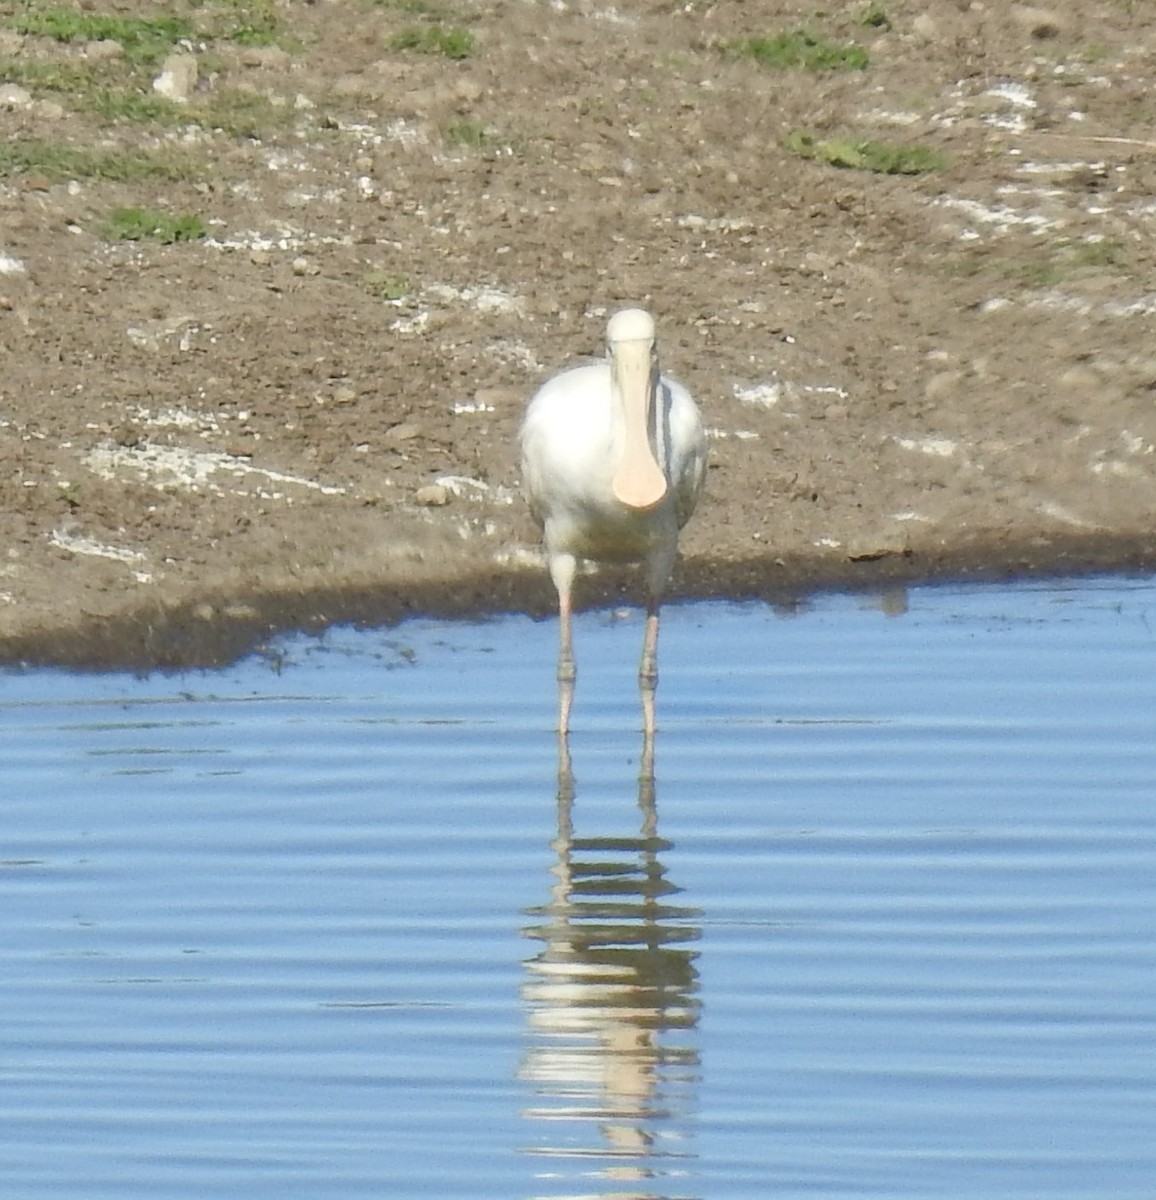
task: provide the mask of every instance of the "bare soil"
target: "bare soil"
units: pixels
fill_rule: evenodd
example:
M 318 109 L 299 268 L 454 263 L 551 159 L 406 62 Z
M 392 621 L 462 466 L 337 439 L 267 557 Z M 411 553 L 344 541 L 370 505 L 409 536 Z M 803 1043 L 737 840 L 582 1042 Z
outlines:
M 837 5 L 817 17 L 812 4 L 646 0 L 418 4 L 364 0 L 267 4 L 272 45 L 191 39 L 199 79 L 181 120 L 109 114 L 79 92 L 37 86 L 27 64 L 117 68 L 115 47 L 17 31 L 0 11 L 0 77 L 25 81 L 0 92 L 0 145 L 23 147 L 0 177 L 0 660 L 141 669 L 227 662 L 284 629 L 393 621 L 408 614 L 550 613 L 554 601 L 518 489 L 515 435 L 526 399 L 543 379 L 571 360 L 600 353 L 607 312 L 627 303 L 650 307 L 659 322 L 664 368 L 692 388 L 713 435 L 706 497 L 685 533 L 672 595 L 796 598 L 818 588 L 879 588 L 932 579 L 1149 569 L 1156 563 L 1156 143 L 1156 30 L 1140 1 L 1058 0 L 1046 7 L 962 0 L 903 0 Z M 915 175 L 872 173 L 798 155 L 790 138 L 801 131 L 817 139 L 879 140 L 941 152 L 945 167 Z M 799 28 L 867 50 L 864 69 L 773 68 L 735 51 L 736 43 Z M 170 178 L 122 179 L 35 161 L 52 147 L 166 157 L 185 165 Z M 125 204 L 200 217 L 209 236 L 170 243 L 115 238 L 108 214 Z M 473 37 L 466 57 L 388 48 L 400 30 L 440 23 Z M 633 597 L 636 574 L 626 569 L 582 581 L 586 604 Z M 253 98 L 253 128 L 214 128 L 204 106 L 227 96 Z M 159 10 L 125 0 L 115 13 L 148 17 Z M 208 8 L 165 6 L 200 21 Z

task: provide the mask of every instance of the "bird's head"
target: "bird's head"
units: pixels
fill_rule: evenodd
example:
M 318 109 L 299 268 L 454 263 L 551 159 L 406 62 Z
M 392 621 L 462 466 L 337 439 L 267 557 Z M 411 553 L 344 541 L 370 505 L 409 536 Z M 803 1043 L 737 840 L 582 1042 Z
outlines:
M 622 457 L 613 476 L 612 487 L 615 497 L 628 508 L 644 511 L 654 508 L 666 497 L 668 482 L 652 448 L 649 430 L 658 377 L 658 366 L 654 319 L 642 309 L 632 308 L 617 312 L 608 323 L 607 342 L 613 389 L 622 410 L 625 437 Z

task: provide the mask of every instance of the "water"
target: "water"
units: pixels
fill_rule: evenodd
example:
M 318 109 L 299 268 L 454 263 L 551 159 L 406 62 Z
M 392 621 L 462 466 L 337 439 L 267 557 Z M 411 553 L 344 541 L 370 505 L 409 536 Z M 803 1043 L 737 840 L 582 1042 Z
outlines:
M 515 618 L 472 626 L 416 621 L 389 632 L 335 631 L 223 672 L 149 678 L 11 672 L 0 680 L 0 1178 L 13 1198 L 171 1198 L 523 1197 L 1150 1198 L 1156 1173 L 1156 585 L 1107 581 L 997 589 L 917 590 L 893 619 L 860 598 L 828 597 L 791 620 L 755 604 L 674 606 L 664 615 L 658 737 L 649 776 L 633 680 L 642 623 L 589 613 L 577 623 L 578 684 L 568 765 L 552 736 L 554 625 Z

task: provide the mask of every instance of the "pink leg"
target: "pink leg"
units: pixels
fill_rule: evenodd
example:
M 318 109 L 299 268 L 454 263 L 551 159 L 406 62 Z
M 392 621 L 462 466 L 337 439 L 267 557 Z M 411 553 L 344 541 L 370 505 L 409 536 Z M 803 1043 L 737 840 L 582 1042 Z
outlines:
M 571 594 L 568 589 L 560 593 L 559 600 L 560 638 L 557 677 L 559 681 L 573 681 L 576 676 L 576 668 L 573 655 Z

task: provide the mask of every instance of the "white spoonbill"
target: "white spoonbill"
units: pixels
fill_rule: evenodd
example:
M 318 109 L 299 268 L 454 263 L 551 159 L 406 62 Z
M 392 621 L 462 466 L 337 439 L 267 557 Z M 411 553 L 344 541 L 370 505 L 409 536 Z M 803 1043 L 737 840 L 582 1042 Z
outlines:
M 660 601 L 676 558 L 678 533 L 692 513 L 701 493 L 706 467 L 707 443 L 699 412 L 686 388 L 659 372 L 654 319 L 645 311 L 634 308 L 617 312 L 607 324 L 607 361 L 565 370 L 545 383 L 530 401 L 521 430 L 523 488 L 534 518 L 543 529 L 551 576 L 559 596 L 560 636 L 558 679 L 560 686 L 559 733 L 567 733 L 575 669 L 571 631 L 572 591 L 578 559 L 645 563 L 647 618 L 639 675 L 645 731 L 653 734 Z

